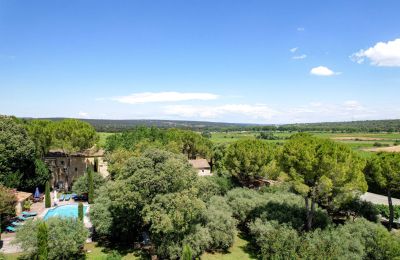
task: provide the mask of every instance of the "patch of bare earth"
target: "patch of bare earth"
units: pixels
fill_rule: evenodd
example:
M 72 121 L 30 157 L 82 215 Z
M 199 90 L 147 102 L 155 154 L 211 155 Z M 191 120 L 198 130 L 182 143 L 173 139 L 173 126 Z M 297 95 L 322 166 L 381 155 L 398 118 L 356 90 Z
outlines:
M 392 146 L 388 147 L 381 147 L 371 148 L 363 149 L 364 151 L 375 152 L 400 152 L 400 146 Z
M 332 137 L 331 139 L 339 141 L 380 141 L 385 140 L 384 138 L 368 137 L 347 137 L 343 136 L 345 137 Z

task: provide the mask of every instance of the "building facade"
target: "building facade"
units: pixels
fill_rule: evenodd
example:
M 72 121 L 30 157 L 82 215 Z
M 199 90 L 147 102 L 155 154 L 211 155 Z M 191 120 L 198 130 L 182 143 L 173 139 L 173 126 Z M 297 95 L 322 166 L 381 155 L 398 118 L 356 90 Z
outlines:
M 64 152 L 60 150 L 51 150 L 45 158 L 45 162 L 48 166 L 51 173 L 51 185 L 53 189 L 70 190 L 74 181 L 85 173 L 89 167 L 93 169 L 96 172 L 100 173 L 103 177 L 107 177 L 109 174 L 107 168 L 107 163 L 104 158 L 104 150 L 100 149 L 100 150 L 89 149 L 82 152 L 74 153 L 69 155 Z
M 211 171 L 211 167 L 207 160 L 205 159 L 196 159 L 192 160 L 189 160 L 189 162 L 193 167 L 194 168 L 198 171 L 198 175 L 201 176 L 210 176 L 212 175 Z

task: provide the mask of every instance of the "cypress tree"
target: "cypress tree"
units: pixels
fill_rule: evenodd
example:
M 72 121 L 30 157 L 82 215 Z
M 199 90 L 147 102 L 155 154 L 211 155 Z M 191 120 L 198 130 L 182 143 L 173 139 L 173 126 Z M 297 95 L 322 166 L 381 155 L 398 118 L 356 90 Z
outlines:
M 91 205 L 93 203 L 94 197 L 94 189 L 93 178 L 93 174 L 92 170 L 88 170 L 88 175 L 87 173 L 88 179 L 88 201 Z
M 80 202 L 78 205 L 78 219 L 82 221 L 83 221 L 84 215 L 83 208 L 83 204 Z
M 38 260 L 47 260 L 48 258 L 48 230 L 47 226 L 45 222 L 41 222 L 38 226 L 37 236 L 38 244 Z
M 192 248 L 191 250 L 190 246 L 186 245 L 184 245 L 181 258 L 183 260 L 191 260 L 193 259 L 192 252 Z
M 45 207 L 47 208 L 51 207 L 51 203 L 50 190 L 50 186 L 49 181 L 47 181 L 45 187 Z

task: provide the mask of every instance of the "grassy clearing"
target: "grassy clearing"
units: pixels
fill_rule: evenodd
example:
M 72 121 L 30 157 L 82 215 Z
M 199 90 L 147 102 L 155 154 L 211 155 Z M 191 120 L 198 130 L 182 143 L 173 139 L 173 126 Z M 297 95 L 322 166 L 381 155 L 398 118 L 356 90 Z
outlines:
M 249 242 L 239 237 L 236 237 L 235 241 L 232 247 L 225 253 L 204 253 L 201 257 L 202 260 L 238 260 L 255 259 L 246 249 Z
M 106 140 L 107 137 L 113 134 L 114 133 L 102 132 L 98 132 L 98 133 L 100 137 L 99 143 L 100 147 L 104 147 Z

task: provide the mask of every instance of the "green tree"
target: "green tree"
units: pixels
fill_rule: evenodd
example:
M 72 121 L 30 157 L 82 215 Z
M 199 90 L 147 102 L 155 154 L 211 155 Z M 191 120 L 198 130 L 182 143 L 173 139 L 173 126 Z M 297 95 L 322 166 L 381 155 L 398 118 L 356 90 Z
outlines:
M 46 208 L 50 208 L 51 206 L 50 188 L 49 180 L 48 182 L 47 180 L 45 187 L 45 206 Z
M 38 224 L 37 238 L 38 248 L 38 259 L 41 260 L 47 260 L 48 258 L 48 230 L 47 226 L 45 222 L 42 222 Z
M 387 195 L 389 208 L 389 229 L 391 229 L 393 224 L 394 217 L 394 213 L 392 199 L 392 193 L 400 190 L 400 154 L 394 153 L 380 153 L 374 157 L 370 160 L 366 169 L 366 175 L 371 176 L 378 185 L 385 190 Z
M 66 180 L 67 185 L 69 182 L 71 159 L 70 155 L 75 152 L 82 151 L 86 149 L 92 148 L 98 141 L 99 137 L 97 133 L 93 127 L 88 123 L 75 119 L 65 119 L 54 123 L 54 134 L 53 145 L 63 150 L 68 159 L 68 163 L 66 165 L 67 169 Z M 68 189 L 70 187 L 65 187 Z
M 47 120 L 29 120 L 26 126 L 29 135 L 33 142 L 34 142 L 36 154 L 38 158 L 42 158 L 43 157 L 48 153 L 51 146 L 53 142 L 54 134 L 54 124 L 56 124 L 51 121 Z
M 225 159 L 225 166 L 232 176 L 244 186 L 252 186 L 257 179 L 264 178 L 269 178 L 273 170 L 276 170 L 275 157 L 276 152 L 272 145 L 255 139 L 238 140 L 227 148 Z
M 182 252 L 181 258 L 179 259 L 186 260 L 192 260 L 193 258 L 192 254 L 192 250 L 191 250 L 190 246 L 186 245 L 184 245 Z
M 48 260 L 63 259 L 80 259 L 83 255 L 83 247 L 88 235 L 88 231 L 84 226 L 82 222 L 73 218 L 62 218 L 54 217 L 45 221 L 41 219 L 26 221 L 24 225 L 18 228 L 14 242 L 12 242 L 20 246 L 27 258 L 33 259 L 38 255 L 39 247 L 37 236 L 32 236 L 32 234 L 37 234 L 40 225 L 45 222 L 48 230 Z
M 90 168 L 87 173 L 88 181 L 88 201 L 91 205 L 94 201 L 94 187 L 93 172 Z
M 16 188 L 20 188 L 24 186 L 23 181 L 32 177 L 31 175 L 33 171 L 33 163 L 35 155 L 35 147 L 26 130 L 23 125 L 14 118 L 0 115 L 0 183 L 8 187 Z
M 78 205 L 78 219 L 82 221 L 83 221 L 84 217 L 84 208 L 82 203 L 80 202 Z
M 0 228 L 3 227 L 4 229 L 5 224 L 8 223 L 11 218 L 15 216 L 15 208 L 17 201 L 17 199 L 11 189 L 9 189 L 4 186 L 0 184 Z
M 73 182 L 72 191 L 77 194 L 89 194 L 89 169 L 85 174 L 81 176 Z M 100 173 L 92 172 L 93 188 L 94 192 L 96 192 L 106 181 L 102 176 Z
M 311 230 L 316 206 L 317 203 L 328 207 L 333 207 L 347 200 L 363 193 L 367 190 L 367 185 L 362 170 L 365 164 L 363 160 L 348 146 L 330 140 L 317 138 L 307 134 L 296 134 L 289 139 L 284 145 L 281 158 L 281 163 L 282 167 L 289 175 L 294 185 L 294 189 L 304 197 L 307 213 L 305 226 L 307 230 Z

